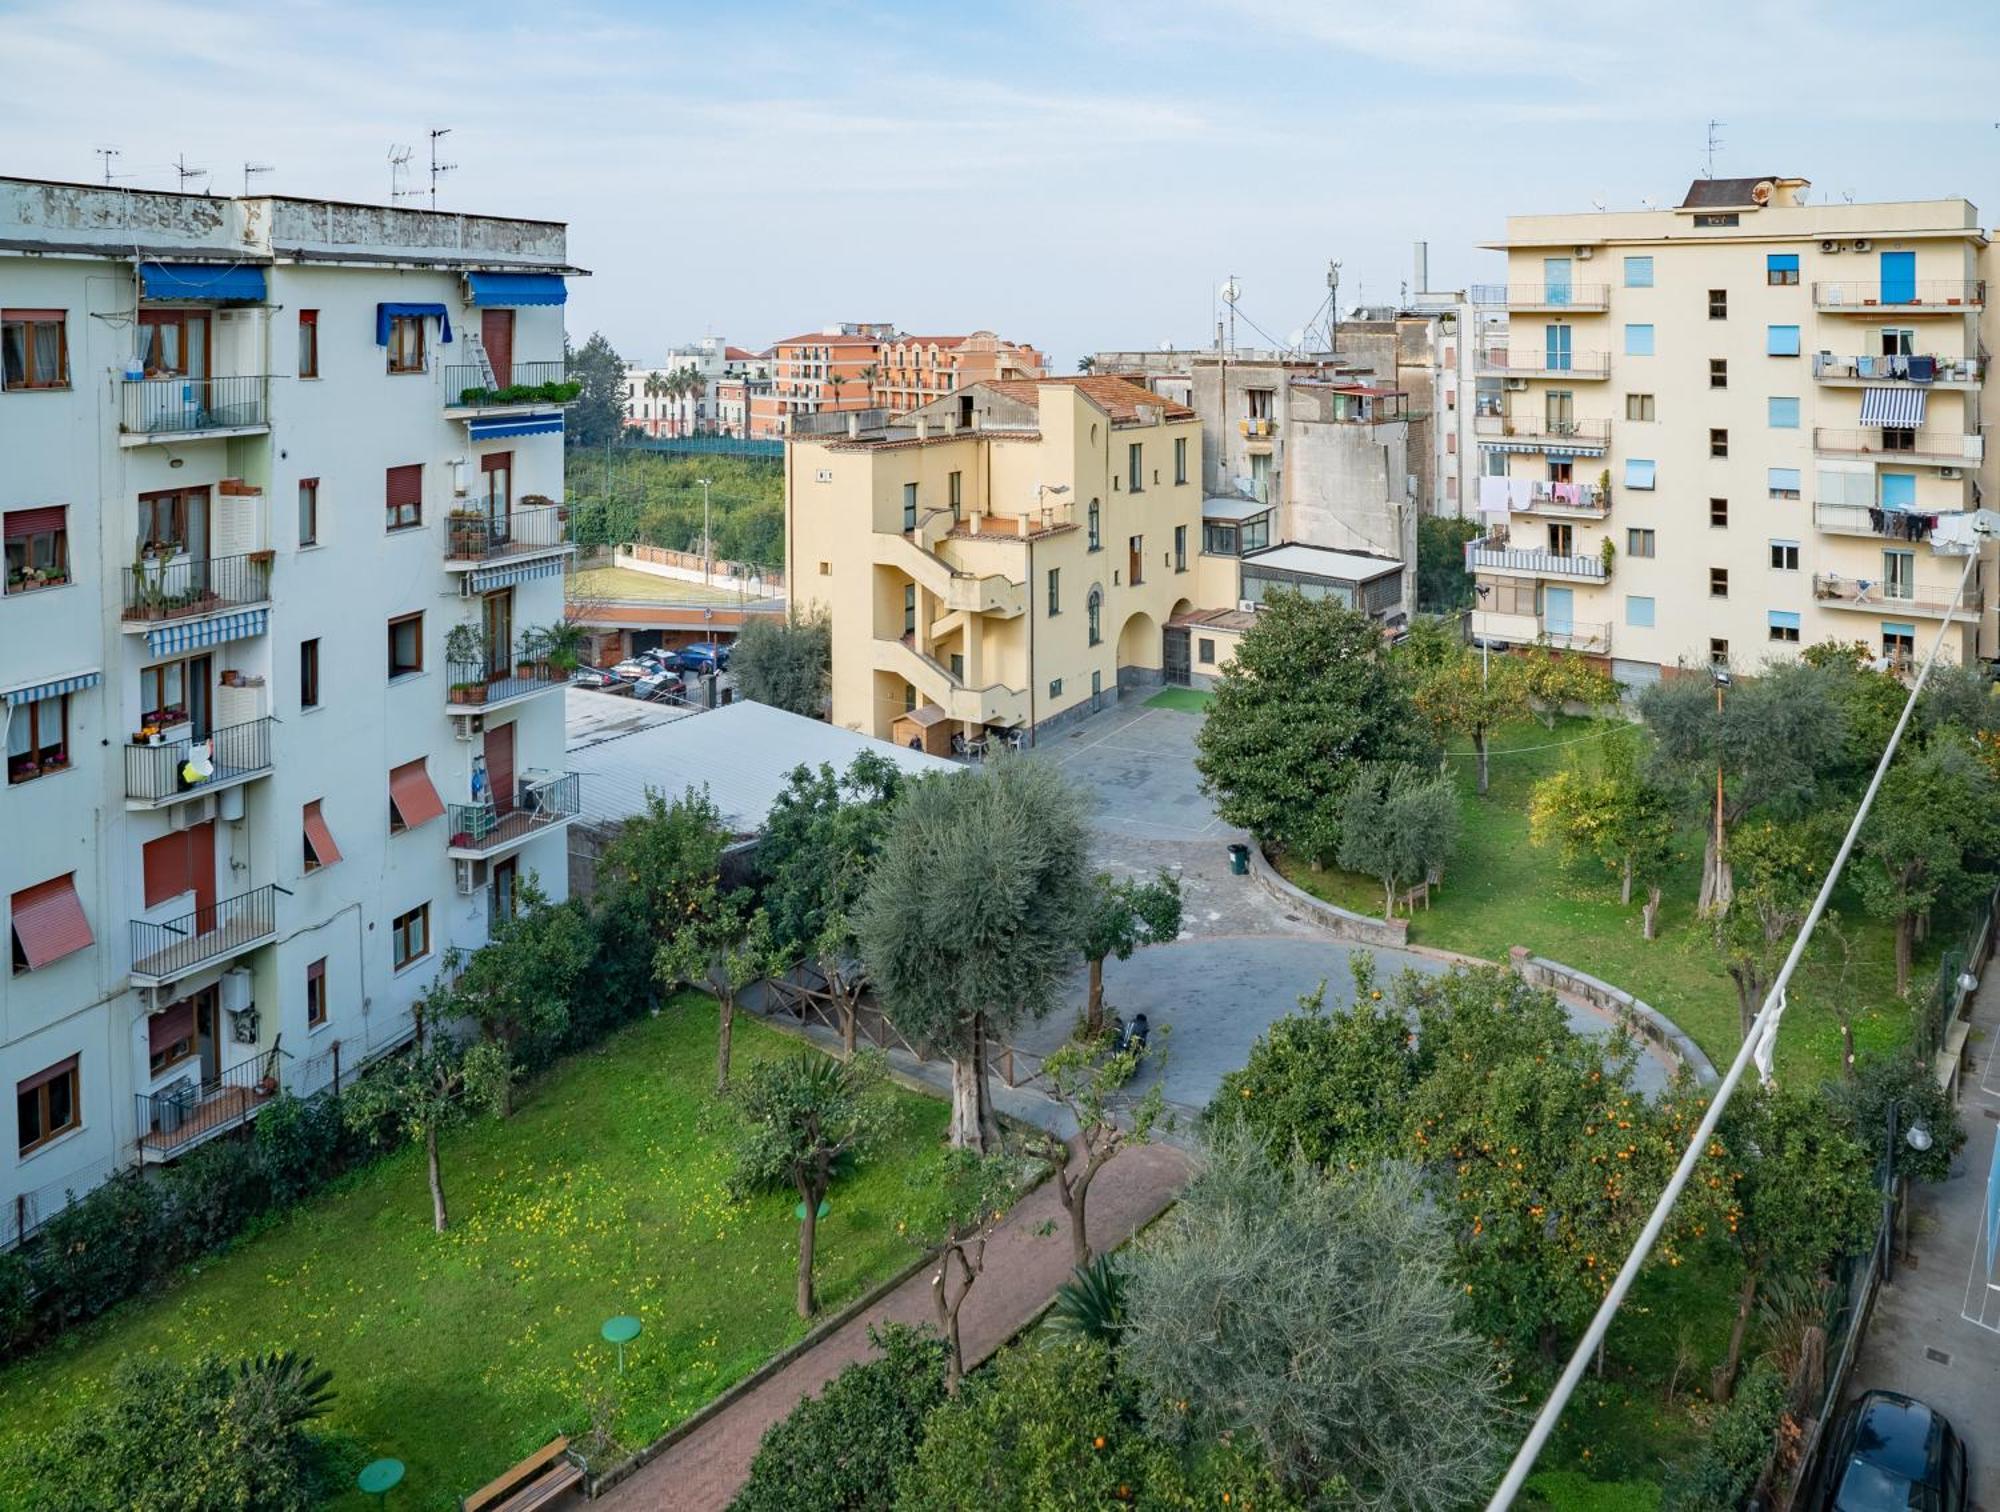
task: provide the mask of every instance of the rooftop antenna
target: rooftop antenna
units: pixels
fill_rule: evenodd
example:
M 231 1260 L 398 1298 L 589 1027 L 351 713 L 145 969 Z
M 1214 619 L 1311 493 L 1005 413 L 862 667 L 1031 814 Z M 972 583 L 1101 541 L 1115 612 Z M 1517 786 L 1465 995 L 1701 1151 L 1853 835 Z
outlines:
M 113 147 L 99 147 L 92 150 L 102 160 L 103 182 L 108 186 L 114 181 L 113 161 L 122 154 L 119 148 Z
M 438 181 L 442 175 L 456 170 L 456 163 L 440 163 L 438 155 L 439 147 L 443 138 L 451 133 L 452 128 L 433 128 L 429 131 L 430 149 L 430 180 L 429 197 L 430 209 L 435 210 Z
M 180 192 L 187 193 L 190 180 L 208 177 L 208 170 L 188 166 L 185 161 L 185 153 L 178 155 L 173 165 L 178 175 Z
M 409 162 L 413 154 L 413 149 L 407 145 L 392 143 L 388 155 L 391 178 L 391 203 L 402 197 L 407 193 L 402 187 L 402 181 L 407 174 Z
M 1233 355 L 1235 347 L 1235 328 L 1236 306 L 1241 291 L 1234 274 L 1229 274 L 1219 290 L 1219 296 L 1228 307 L 1228 328 L 1227 351 Z
M 1328 288 L 1327 350 L 1330 354 L 1337 352 L 1337 331 L 1339 314 L 1338 291 L 1342 264 L 1338 261 L 1329 260 L 1326 280 Z
M 275 165 L 262 164 L 246 161 L 243 165 L 243 192 L 246 197 L 250 195 L 253 176 L 268 174 L 275 171 Z
M 1711 118 L 1707 124 L 1704 177 L 1712 179 L 1715 154 L 1724 144 L 1719 135 L 1719 129 L 1727 123 Z

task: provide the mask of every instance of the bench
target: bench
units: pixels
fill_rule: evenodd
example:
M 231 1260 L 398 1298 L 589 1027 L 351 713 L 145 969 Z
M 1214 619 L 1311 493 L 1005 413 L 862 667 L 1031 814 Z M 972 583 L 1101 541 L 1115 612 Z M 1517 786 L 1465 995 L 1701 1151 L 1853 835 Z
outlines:
M 548 1505 L 584 1480 L 584 1467 L 568 1451 L 568 1437 L 559 1437 L 462 1500 L 462 1512 L 525 1512 Z

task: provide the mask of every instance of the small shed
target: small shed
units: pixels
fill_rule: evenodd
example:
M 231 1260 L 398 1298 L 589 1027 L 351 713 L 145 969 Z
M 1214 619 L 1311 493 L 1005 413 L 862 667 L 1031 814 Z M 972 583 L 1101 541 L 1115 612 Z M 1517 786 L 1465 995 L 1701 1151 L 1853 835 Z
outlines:
M 892 721 L 891 740 L 895 746 L 922 751 L 933 756 L 949 756 L 951 751 L 952 722 L 943 708 L 935 705 L 926 705 L 910 711 Z

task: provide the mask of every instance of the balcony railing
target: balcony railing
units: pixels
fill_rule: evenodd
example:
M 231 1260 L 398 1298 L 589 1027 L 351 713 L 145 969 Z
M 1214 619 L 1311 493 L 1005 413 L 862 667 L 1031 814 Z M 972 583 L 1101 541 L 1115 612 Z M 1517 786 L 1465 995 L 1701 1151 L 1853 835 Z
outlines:
M 1964 281 L 1931 280 L 1885 285 L 1879 282 L 1856 280 L 1827 280 L 1813 283 L 1814 307 L 1825 312 L 1873 313 L 1885 310 L 1901 312 L 1928 310 L 1937 313 L 1961 312 L 1984 306 L 1986 283 L 1982 280 Z
M 1488 540 L 1471 542 L 1466 548 L 1467 570 L 1493 570 L 1520 575 L 1569 577 L 1601 582 L 1608 578 L 1608 570 L 1601 556 L 1584 556 L 1560 554 L 1537 550 L 1516 549 Z
M 1505 302 L 1510 310 L 1559 310 L 1602 311 L 1609 308 L 1609 286 L 1602 284 L 1511 284 L 1505 287 Z
M 475 857 L 518 844 L 541 831 L 575 818 L 580 810 L 580 775 L 573 772 L 518 780 L 510 806 L 503 808 L 491 798 L 478 803 L 447 805 L 449 849 L 453 854 Z
M 488 661 L 448 661 L 446 665 L 449 704 L 454 712 L 468 712 L 564 686 L 567 680 L 564 674 L 542 659 L 514 661 L 496 656 Z
M 1556 450 L 1604 450 L 1609 444 L 1610 421 L 1603 419 L 1577 419 L 1528 415 L 1482 414 L 1475 417 L 1475 433 L 1482 440 L 1508 439 Z
M 566 404 L 576 399 L 581 387 L 569 379 L 564 360 L 512 363 L 507 384 L 491 385 L 478 365 L 449 365 L 443 368 L 443 404 L 446 409 L 477 409 Z
M 227 557 L 155 557 L 123 569 L 123 619 L 127 622 L 157 623 L 204 616 L 268 601 L 271 553 L 259 552 Z
M 1603 352 L 1584 352 L 1564 353 L 1535 349 L 1484 348 L 1477 353 L 1476 369 L 1483 373 L 1507 376 L 1568 378 L 1606 378 L 1610 370 L 1610 355 Z
M 1829 607 L 1857 609 L 1866 612 L 1891 615 L 1902 613 L 1941 616 L 1948 611 L 1958 590 L 1956 582 L 1891 582 L 1829 574 L 1814 574 L 1813 585 L 1815 600 Z M 1982 603 L 1977 587 L 1969 586 L 1959 605 L 1959 613 L 1977 615 Z
M 138 1142 L 143 1160 L 168 1161 L 198 1143 L 248 1121 L 260 1107 L 278 1094 L 288 1054 L 274 1045 L 232 1065 L 213 1078 L 190 1076 L 155 1093 L 136 1093 Z
M 274 721 L 269 716 L 213 730 L 205 741 L 189 738 L 158 745 L 128 745 L 125 749 L 125 795 L 131 801 L 158 803 L 181 797 L 194 797 L 205 791 L 268 771 L 272 765 L 270 732 Z M 191 783 L 183 773 L 196 747 L 207 744 L 212 774 Z
M 275 934 L 275 896 L 284 889 L 270 884 L 159 924 L 137 919 L 130 922 L 133 977 L 149 981 L 167 980 L 258 946 Z
M 1566 625 L 1552 624 L 1544 618 L 1541 639 L 1552 648 L 1604 655 L 1609 653 L 1611 642 L 1611 626 L 1607 623 L 1593 623 L 1571 622 Z
M 262 374 L 227 377 L 136 379 L 124 380 L 121 429 L 126 435 L 181 435 L 216 430 L 252 429 L 268 425 L 268 378 Z
M 1921 543 L 1929 539 L 1936 515 L 1857 504 L 1815 501 L 1814 511 L 1816 528 L 1830 533 L 1868 536 Z
M 473 564 L 511 555 L 550 550 L 566 545 L 567 507 L 552 503 L 540 505 L 518 505 L 506 512 L 475 509 L 452 512 L 447 519 L 446 559 L 452 562 Z
M 1534 481 L 1531 485 L 1526 507 L 1515 506 L 1519 512 L 1568 517 L 1601 518 L 1607 514 L 1610 504 L 1610 493 L 1599 484 Z
M 1923 384 L 1977 383 L 1985 376 L 1985 359 L 1978 357 L 1951 357 L 1926 354 L 1867 354 L 1845 355 L 1822 352 L 1813 355 L 1813 377 L 1820 382 L 1861 384 L 1903 382 Z
M 1814 450 L 1822 455 L 1864 457 L 1890 462 L 1898 461 L 1948 466 L 1976 466 L 1983 457 L 1983 436 L 1920 429 L 1914 432 L 1873 426 L 1851 430 L 1814 428 Z

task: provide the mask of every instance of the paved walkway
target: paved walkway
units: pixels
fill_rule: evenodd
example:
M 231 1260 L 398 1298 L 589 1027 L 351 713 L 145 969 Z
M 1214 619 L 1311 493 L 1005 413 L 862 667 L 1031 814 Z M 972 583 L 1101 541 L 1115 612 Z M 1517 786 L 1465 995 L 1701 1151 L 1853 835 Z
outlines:
M 626 1510 L 670 1508 L 677 1512 L 709 1512 L 725 1508 L 743 1482 L 764 1432 L 848 1365 L 871 1355 L 867 1326 L 887 1321 L 915 1324 L 933 1321 L 928 1267 L 909 1279 L 864 1315 L 849 1322 L 599 1499 L 602 1504 Z M 988 1357 L 1040 1310 L 1071 1272 L 1067 1220 L 1052 1182 L 1045 1182 L 1017 1205 L 989 1240 L 985 1271 L 964 1304 L 959 1326 L 969 1365 Z M 1167 1207 L 1187 1177 L 1187 1157 L 1169 1146 L 1147 1145 L 1123 1150 L 1094 1180 L 1088 1210 L 1090 1240 L 1098 1250 L 1118 1246 Z
M 1960 1121 L 1968 1137 L 1945 1183 L 1917 1188 L 1911 1202 L 1911 1254 L 1897 1263 L 1893 1282 L 1881 1287 L 1849 1388 L 1850 1396 L 1869 1389 L 1894 1390 L 1922 1399 L 1945 1414 L 1968 1441 L 1973 1506 L 2000 1512 L 2000 1357 L 2000 1294 L 1987 1290 L 1986 1259 L 1979 1231 L 2000 1127 L 2000 959 L 1988 964 L 1974 1000 L 1974 1028 L 1965 1053 L 1968 1068 L 1961 1085 Z M 1990 1279 L 2000 1283 L 2000 1264 Z

